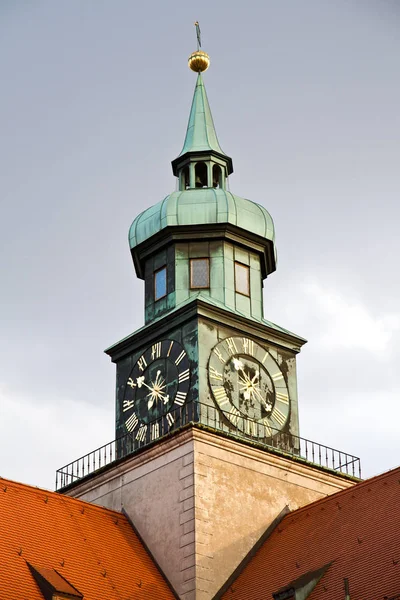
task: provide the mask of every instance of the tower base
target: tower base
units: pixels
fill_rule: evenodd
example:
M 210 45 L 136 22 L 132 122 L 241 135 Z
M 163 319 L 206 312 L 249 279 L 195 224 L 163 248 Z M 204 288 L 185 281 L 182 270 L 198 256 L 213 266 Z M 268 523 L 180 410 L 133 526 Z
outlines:
M 193 425 L 155 445 L 69 487 L 64 493 L 74 497 L 127 513 L 155 559 L 182 600 L 210 600 L 286 505 L 292 510 L 353 485 L 357 480 L 328 470 L 243 443 Z

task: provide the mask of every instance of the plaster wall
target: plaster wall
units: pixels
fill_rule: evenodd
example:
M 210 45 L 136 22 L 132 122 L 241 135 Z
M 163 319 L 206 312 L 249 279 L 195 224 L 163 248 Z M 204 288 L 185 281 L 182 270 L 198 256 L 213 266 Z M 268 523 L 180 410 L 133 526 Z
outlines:
M 72 489 L 68 494 L 77 498 L 119 511 L 125 510 L 155 559 L 180 597 L 186 598 L 185 593 L 194 589 L 195 581 L 193 570 L 187 564 L 187 557 L 194 554 L 194 449 L 192 436 L 187 433 L 163 442 L 152 448 L 91 479 Z
M 274 519 L 287 504 L 292 510 L 351 485 L 352 481 L 317 469 L 196 428 L 190 428 L 122 463 L 75 487 L 68 492 L 72 496 L 118 510 L 125 509 L 144 541 L 182 600 L 210 600 Z
M 196 550 L 194 558 L 196 569 L 196 600 L 211 599 L 273 521 L 287 504 L 293 510 L 352 485 L 353 481 L 309 466 L 208 433 L 194 430 L 195 531 Z

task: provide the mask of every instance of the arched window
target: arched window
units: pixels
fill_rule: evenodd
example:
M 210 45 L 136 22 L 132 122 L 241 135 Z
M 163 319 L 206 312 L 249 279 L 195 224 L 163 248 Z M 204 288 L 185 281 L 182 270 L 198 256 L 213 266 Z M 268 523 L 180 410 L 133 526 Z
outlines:
M 212 171 L 213 181 L 213 187 L 216 188 L 221 188 L 222 186 L 222 174 L 221 167 L 218 165 L 214 164 L 213 167 Z
M 207 165 L 203 162 L 198 162 L 195 166 L 195 187 L 197 188 L 201 188 L 208 187 L 207 178 Z

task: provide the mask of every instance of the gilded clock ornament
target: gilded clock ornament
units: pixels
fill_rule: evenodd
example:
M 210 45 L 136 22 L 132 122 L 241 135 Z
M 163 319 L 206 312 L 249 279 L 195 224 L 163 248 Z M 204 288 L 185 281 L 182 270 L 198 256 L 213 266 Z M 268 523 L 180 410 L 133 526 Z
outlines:
M 185 404 L 190 386 L 190 363 L 185 349 L 176 340 L 160 340 L 149 347 L 140 355 L 126 381 L 121 410 L 126 430 L 133 433 L 138 441 L 151 440 L 158 438 L 161 432 L 171 427 L 179 417 L 179 409 Z
M 235 336 L 224 339 L 213 348 L 210 355 L 208 369 L 208 378 L 213 397 L 226 418 L 239 429 L 255 437 L 270 437 L 283 428 L 287 422 L 290 409 L 289 396 L 285 378 L 278 364 L 269 351 L 256 342 L 246 337 Z

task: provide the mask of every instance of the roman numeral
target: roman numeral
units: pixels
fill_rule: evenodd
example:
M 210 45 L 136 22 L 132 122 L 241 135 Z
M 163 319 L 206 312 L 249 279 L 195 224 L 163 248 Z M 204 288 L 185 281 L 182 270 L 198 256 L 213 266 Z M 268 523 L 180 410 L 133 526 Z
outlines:
M 244 429 L 246 434 L 252 436 L 257 436 L 258 430 L 258 424 L 255 422 L 251 420 L 245 419 L 244 424 Z
M 221 408 L 222 407 L 226 404 L 230 403 L 229 399 L 223 386 L 213 387 L 213 394 Z
M 174 418 L 172 414 L 171 413 L 167 413 L 166 415 L 166 419 L 168 423 L 168 424 L 170 427 L 172 426 L 174 422 Z
M 132 389 L 137 386 L 136 385 L 131 377 L 127 380 L 127 385 L 131 387 Z
M 228 348 L 229 352 L 232 354 L 237 354 L 237 348 L 235 342 L 233 338 L 227 338 L 226 341 Z
M 254 353 L 254 342 L 251 340 L 247 338 L 242 338 L 242 344 L 244 353 L 247 354 L 253 355 Z
M 138 440 L 140 442 L 144 441 L 146 436 L 147 429 L 147 425 L 141 425 L 136 435 L 136 440 Z
M 124 400 L 123 403 L 123 412 L 124 412 L 134 407 L 134 401 L 132 400 Z
M 279 392 L 276 392 L 276 399 L 285 404 L 289 404 L 289 399 L 288 394 Z
M 155 423 L 151 425 L 151 440 L 154 440 L 159 438 L 159 423 Z
M 272 436 L 272 434 L 271 428 L 269 422 L 267 418 L 264 418 L 262 421 L 263 424 L 265 428 L 267 438 Z
M 190 373 L 189 369 L 187 369 L 181 373 L 180 372 L 178 380 L 180 384 L 181 383 L 189 379 Z
M 161 342 L 155 343 L 152 347 L 151 355 L 153 360 L 156 358 L 159 358 L 161 354 Z
M 179 364 L 183 359 L 186 355 L 186 352 L 183 350 L 180 355 L 179 355 L 175 361 L 175 363 L 178 367 Z
M 272 418 L 281 426 L 283 426 L 285 424 L 286 420 L 286 418 L 284 414 L 275 406 L 271 414 L 271 418 Z
M 213 366 L 210 366 L 209 369 L 210 377 L 212 377 L 214 379 L 221 381 L 223 381 L 223 375 L 216 370 Z
M 143 372 L 147 366 L 147 363 L 145 359 L 144 355 L 142 355 L 137 362 L 139 369 Z
M 183 405 L 186 399 L 187 395 L 187 393 L 182 392 L 178 391 L 176 394 L 174 402 L 174 404 L 181 406 Z
M 218 348 L 214 348 L 214 352 L 220 361 L 220 362 L 224 364 L 225 362 L 225 360 L 223 356 Z
M 139 421 L 137 415 L 134 413 L 127 419 L 125 424 L 127 429 L 129 432 L 133 430 L 137 425 Z
M 232 406 L 229 412 L 228 417 L 232 423 L 236 426 L 237 426 L 240 416 L 240 412 L 235 408 L 237 407 Z
M 282 373 L 279 370 L 278 372 L 272 375 L 271 376 L 272 380 L 275 382 L 282 380 L 284 378 Z
M 174 343 L 174 341 L 171 341 L 167 354 L 167 357 L 169 357 Z
M 270 352 L 266 351 L 264 357 L 262 361 L 262 364 L 264 364 L 265 360 L 268 358 L 269 354 L 269 353 Z

